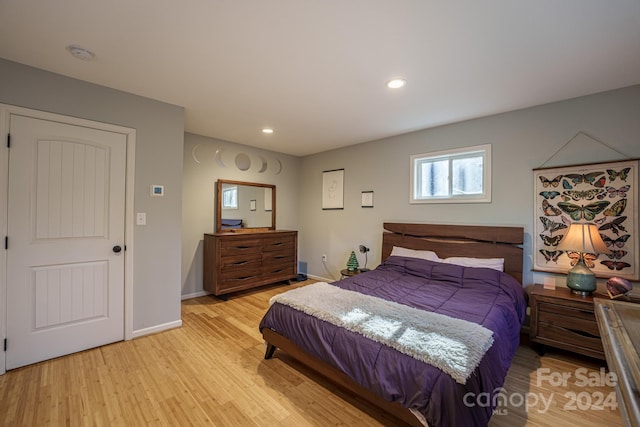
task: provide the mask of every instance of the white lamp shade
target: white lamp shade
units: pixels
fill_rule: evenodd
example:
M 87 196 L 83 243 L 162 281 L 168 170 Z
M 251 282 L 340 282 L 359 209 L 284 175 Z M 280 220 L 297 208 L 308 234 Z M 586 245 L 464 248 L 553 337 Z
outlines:
M 570 226 L 568 231 L 558 245 L 559 250 L 598 254 L 610 252 L 600 235 L 596 225 L 592 223 L 572 223 Z

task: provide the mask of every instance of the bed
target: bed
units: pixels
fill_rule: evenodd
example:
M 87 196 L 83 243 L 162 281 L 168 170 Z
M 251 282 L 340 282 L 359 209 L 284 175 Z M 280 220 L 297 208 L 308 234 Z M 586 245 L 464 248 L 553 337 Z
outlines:
M 272 358 L 278 348 L 337 384 L 408 424 L 416 426 L 487 425 L 519 341 L 519 332 L 525 317 L 526 305 L 525 293 L 521 285 L 523 229 L 519 227 L 498 227 L 395 223 L 384 223 L 382 263 L 373 270 L 329 284 L 312 284 L 274 297 L 259 326 L 267 346 L 265 359 Z M 474 265 L 486 265 L 501 262 L 504 272 Z M 326 303 L 319 315 L 320 308 L 305 306 L 321 300 Z M 474 343 L 463 342 L 458 334 L 476 337 Z M 383 310 L 372 316 L 360 316 L 373 310 Z M 339 312 L 341 304 L 353 308 L 343 312 Z M 432 258 L 428 251 L 436 252 L 437 259 Z M 371 318 L 376 318 L 375 327 L 371 327 Z

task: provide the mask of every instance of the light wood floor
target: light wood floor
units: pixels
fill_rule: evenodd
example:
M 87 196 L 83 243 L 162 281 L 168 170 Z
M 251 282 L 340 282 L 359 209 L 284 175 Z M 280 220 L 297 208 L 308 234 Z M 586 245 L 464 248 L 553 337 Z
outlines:
M 396 422 L 355 398 L 347 395 L 297 364 L 280 351 L 273 360 L 263 361 L 264 347 L 258 328 L 259 320 L 267 308 L 269 297 L 298 285 L 274 286 L 232 297 L 226 303 L 209 296 L 184 301 L 182 305 L 183 327 L 176 329 L 75 354 L 11 371 L 0 377 L 0 425 L 23 426 L 58 425 L 172 425 L 261 426 L 394 426 Z M 566 393 L 584 393 L 582 402 L 599 392 L 605 395 L 614 390 L 609 387 L 576 388 L 575 379 L 570 379 L 566 387 L 551 387 L 546 380 L 538 384 L 537 368 L 549 368 L 551 372 L 574 374 L 578 368 L 585 366 L 596 372 L 600 364 L 563 354 L 551 353 L 541 357 L 523 344 L 518 351 L 505 384 L 506 394 L 513 404 L 506 407 L 506 414 L 494 415 L 490 426 L 622 426 L 618 411 L 598 410 L 569 411 L 563 408 L 567 403 Z M 539 392 L 552 401 L 550 409 L 542 414 L 542 404 L 526 410 L 516 397 Z

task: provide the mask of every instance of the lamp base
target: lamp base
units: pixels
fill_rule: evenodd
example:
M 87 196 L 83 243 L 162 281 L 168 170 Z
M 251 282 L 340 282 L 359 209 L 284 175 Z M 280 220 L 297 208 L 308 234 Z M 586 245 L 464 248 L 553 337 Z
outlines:
M 597 289 L 595 274 L 586 266 L 582 260 L 579 260 L 576 264 L 567 274 L 567 279 L 566 283 L 567 287 L 571 289 L 573 293 L 585 296 L 590 295 Z

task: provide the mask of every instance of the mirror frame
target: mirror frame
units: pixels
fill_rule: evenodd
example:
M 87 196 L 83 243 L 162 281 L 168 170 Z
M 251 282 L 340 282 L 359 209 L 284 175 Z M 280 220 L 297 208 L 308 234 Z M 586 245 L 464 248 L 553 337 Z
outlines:
M 237 233 L 267 230 L 275 230 L 276 222 L 276 185 L 258 183 L 218 179 L 216 187 L 216 229 L 216 233 L 232 232 Z M 271 218 L 271 226 L 267 227 L 251 227 L 235 229 L 222 229 L 222 189 L 224 184 L 249 186 L 265 188 L 270 188 L 271 190 L 272 203 Z

